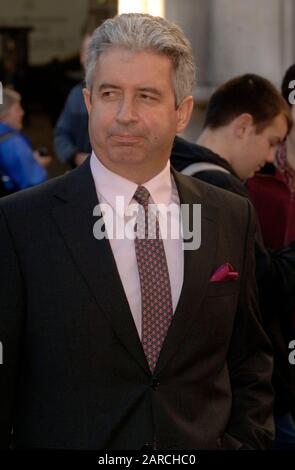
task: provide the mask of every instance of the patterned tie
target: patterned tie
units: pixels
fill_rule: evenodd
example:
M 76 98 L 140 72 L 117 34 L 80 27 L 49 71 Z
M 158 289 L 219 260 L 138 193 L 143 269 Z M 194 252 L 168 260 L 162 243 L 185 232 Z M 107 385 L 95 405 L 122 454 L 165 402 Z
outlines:
M 161 348 L 173 316 L 173 311 L 171 291 L 169 275 L 163 242 L 159 235 L 159 223 L 155 213 L 149 210 L 148 200 L 150 195 L 148 190 L 144 186 L 139 186 L 135 192 L 134 199 L 142 206 L 144 210 L 140 209 L 137 217 L 135 247 L 141 288 L 142 306 L 142 343 L 151 372 L 154 371 Z M 147 236 L 153 234 L 151 239 Z

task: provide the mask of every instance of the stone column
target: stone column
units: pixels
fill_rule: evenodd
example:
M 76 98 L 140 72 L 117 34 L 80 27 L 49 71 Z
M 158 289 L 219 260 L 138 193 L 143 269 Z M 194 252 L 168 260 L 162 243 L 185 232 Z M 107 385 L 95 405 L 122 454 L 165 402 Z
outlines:
M 186 35 L 191 42 L 197 67 L 197 85 L 193 92 L 196 103 L 191 121 L 183 136 L 192 141 L 195 141 L 200 131 L 204 113 L 204 103 L 206 103 L 209 91 L 206 86 L 208 79 L 208 65 L 209 43 L 208 39 L 209 17 L 209 0 L 166 0 L 164 4 L 164 14 L 165 18 L 178 24 L 184 31 Z
M 209 9 L 209 4 L 208 0 L 165 0 L 164 9 L 165 18 L 178 24 L 184 31 L 192 45 L 197 66 L 197 80 L 200 85 L 204 84 L 207 80 L 207 72 L 208 50 L 209 43 L 207 39 L 208 35 Z
M 282 11 L 284 2 L 280 0 L 231 0 L 210 0 L 210 28 L 208 65 L 209 69 L 209 84 L 214 86 L 224 82 L 236 75 L 250 72 L 260 74 L 277 83 L 280 81 L 281 73 L 282 53 Z
M 281 79 L 286 70 L 289 66 L 295 63 L 295 4 L 294 0 L 285 0 L 281 2 Z

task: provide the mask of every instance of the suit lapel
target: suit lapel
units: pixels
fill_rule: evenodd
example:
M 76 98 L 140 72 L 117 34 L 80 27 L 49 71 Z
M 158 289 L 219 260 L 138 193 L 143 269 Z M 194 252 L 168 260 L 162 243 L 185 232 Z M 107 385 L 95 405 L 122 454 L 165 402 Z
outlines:
M 198 319 L 198 310 L 204 296 L 206 290 L 206 286 L 209 281 L 213 266 L 216 247 L 217 227 L 216 228 L 217 212 L 217 208 L 206 203 L 201 196 L 194 181 L 172 170 L 177 187 L 181 204 L 188 204 L 190 208 L 190 227 L 193 226 L 191 221 L 193 204 L 201 204 L 201 244 L 199 249 L 195 250 L 184 250 L 184 274 L 183 285 L 179 301 L 174 316 L 163 345 L 155 371 L 157 375 L 177 351 L 181 345 L 185 335 L 189 331 L 191 323 Z
M 55 192 L 54 199 L 53 216 L 71 253 L 73 260 L 83 277 L 100 308 L 108 318 L 118 337 L 128 351 L 146 372 L 149 373 L 149 369 L 123 287 L 119 275 L 108 239 L 97 240 L 93 234 L 93 227 L 98 218 L 93 216 L 93 209 L 98 203 L 94 182 L 92 176 L 88 159 L 82 166 L 65 176 L 60 191 Z

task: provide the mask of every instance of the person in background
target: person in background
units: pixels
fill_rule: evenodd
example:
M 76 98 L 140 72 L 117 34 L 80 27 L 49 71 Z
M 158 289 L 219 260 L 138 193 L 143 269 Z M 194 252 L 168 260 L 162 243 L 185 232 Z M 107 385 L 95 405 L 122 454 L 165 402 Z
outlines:
M 87 155 L 91 153 L 91 147 L 88 130 L 88 115 L 84 100 L 82 91 L 84 86 L 84 82 L 80 82 L 71 90 L 67 98 L 63 109 L 56 124 L 54 131 L 54 147 L 56 155 L 63 163 L 67 163 L 74 167 L 78 166 L 86 159 Z M 84 69 L 86 53 L 91 39 L 91 34 L 86 32 L 82 42 L 80 54 L 80 61 Z
M 187 174 L 250 199 L 245 181 L 267 162 L 274 162 L 277 147 L 285 138 L 292 125 L 292 121 L 289 108 L 277 89 L 267 80 L 254 74 L 247 74 L 232 79 L 218 88 L 209 101 L 203 130 L 196 145 L 178 137 L 175 140 L 172 152 L 171 161 L 175 168 Z M 257 224 L 255 247 L 256 257 L 256 274 L 259 291 L 260 306 L 263 315 L 265 328 L 272 341 L 274 349 L 274 372 L 273 383 L 275 391 L 275 418 L 277 435 L 275 445 L 279 448 L 294 448 L 294 423 L 291 427 L 291 437 L 282 443 L 281 432 L 285 433 L 286 423 L 292 422 L 295 411 L 295 370 L 288 360 L 289 353 L 288 346 L 294 332 L 292 332 L 292 316 L 295 306 L 295 242 L 282 250 L 272 251 L 265 248 L 259 225 Z
M 51 156 L 42 157 L 38 151 L 33 151 L 30 142 L 27 138 L 21 131 L 23 124 L 24 111 L 21 105 L 21 96 L 15 91 L 4 87 L 3 92 L 3 104 L 0 105 L 0 172 L 2 191 L 2 195 L 6 195 L 38 184 L 44 182 L 49 177 L 45 168 L 51 161 Z
M 295 239 L 295 127 L 294 124 L 286 139 L 278 148 L 274 162 L 264 166 L 254 177 L 248 180 L 247 185 L 254 205 L 258 215 L 265 244 L 269 248 L 277 249 L 288 245 L 291 241 Z M 291 110 L 293 121 L 295 116 L 295 106 L 289 101 L 289 96 L 292 91 L 289 85 L 295 78 L 295 63 L 286 72 L 282 82 L 282 94 Z

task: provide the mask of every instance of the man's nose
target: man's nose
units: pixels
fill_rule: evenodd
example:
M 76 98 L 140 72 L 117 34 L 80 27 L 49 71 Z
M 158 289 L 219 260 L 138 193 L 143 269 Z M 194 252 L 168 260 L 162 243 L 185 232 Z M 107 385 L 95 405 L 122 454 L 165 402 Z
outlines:
M 118 109 L 117 115 L 117 119 L 119 122 L 126 123 L 137 121 L 138 117 L 136 108 L 136 104 L 132 98 L 133 97 L 124 97 L 120 102 Z

